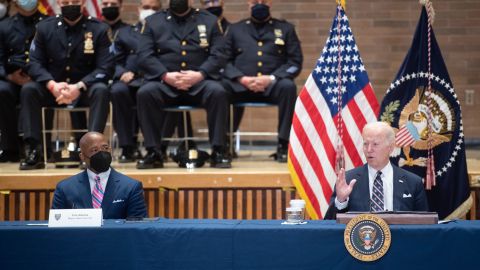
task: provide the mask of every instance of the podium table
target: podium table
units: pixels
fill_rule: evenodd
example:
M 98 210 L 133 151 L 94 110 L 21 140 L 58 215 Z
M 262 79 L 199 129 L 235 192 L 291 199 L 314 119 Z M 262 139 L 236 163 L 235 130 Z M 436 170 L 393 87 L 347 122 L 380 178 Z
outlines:
M 107 220 L 102 228 L 49 228 L 43 225 L 26 225 L 30 222 L 0 222 L 0 269 L 5 270 L 16 269 L 115 269 L 183 269 L 187 270 L 202 269 L 243 269 L 247 270 L 260 269 L 284 270 L 335 269 L 474 269 L 478 262 L 480 239 L 480 221 L 454 221 L 446 224 L 424 225 L 390 225 L 392 241 L 389 251 L 380 260 L 369 263 L 358 261 L 349 254 L 344 245 L 343 236 L 345 225 L 337 224 L 333 221 L 310 221 L 304 225 L 281 225 L 281 221 L 275 220 L 179 220 L 161 219 L 157 221 L 132 223 L 121 220 Z

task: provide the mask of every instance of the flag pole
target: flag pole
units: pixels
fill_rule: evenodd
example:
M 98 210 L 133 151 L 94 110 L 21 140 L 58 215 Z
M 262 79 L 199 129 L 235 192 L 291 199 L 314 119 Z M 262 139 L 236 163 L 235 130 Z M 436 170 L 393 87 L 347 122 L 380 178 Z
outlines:
M 433 8 L 432 4 L 430 0 L 425 0 L 425 7 L 427 12 L 428 20 L 428 82 L 428 86 L 426 95 L 427 107 L 428 108 L 427 113 L 428 113 L 427 118 L 428 135 L 427 136 L 428 150 L 428 154 L 426 170 L 426 177 L 425 182 L 427 190 L 431 190 L 432 186 L 436 186 L 435 172 L 434 157 L 432 143 L 432 124 L 431 99 L 433 92 L 431 84 L 433 76 L 431 68 L 431 30 L 433 22 Z
M 337 112 L 338 116 L 337 125 L 337 130 L 338 134 L 336 146 L 335 171 L 338 177 L 341 168 L 345 168 L 344 146 L 343 143 L 343 125 L 342 110 L 343 106 L 342 101 L 342 58 L 341 39 L 341 35 L 340 20 L 342 20 L 341 14 L 341 10 L 344 6 L 345 2 L 344 0 L 341 1 L 337 0 L 337 25 L 336 29 L 337 35 L 338 60 L 337 71 Z

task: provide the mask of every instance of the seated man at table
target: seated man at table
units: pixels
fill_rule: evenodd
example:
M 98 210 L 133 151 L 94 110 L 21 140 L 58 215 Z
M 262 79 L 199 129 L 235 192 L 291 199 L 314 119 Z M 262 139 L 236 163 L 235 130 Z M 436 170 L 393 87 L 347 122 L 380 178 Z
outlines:
M 80 158 L 87 164 L 87 170 L 66 179 L 58 183 L 54 193 L 52 209 L 98 208 L 103 208 L 103 219 L 124 219 L 128 217 L 146 217 L 147 215 L 142 183 L 118 172 L 111 168 L 110 164 L 112 160 L 111 149 L 103 134 L 96 132 L 88 132 L 80 139 Z
M 363 149 L 367 164 L 363 166 L 345 172 L 343 168 L 340 170 L 331 199 L 330 205 L 325 215 L 325 219 L 334 219 L 337 212 L 357 211 L 364 212 L 395 211 L 428 211 L 428 205 L 421 177 L 391 164 L 389 158 L 395 146 L 395 134 L 393 129 L 385 122 L 375 122 L 366 124 L 362 132 L 363 142 Z

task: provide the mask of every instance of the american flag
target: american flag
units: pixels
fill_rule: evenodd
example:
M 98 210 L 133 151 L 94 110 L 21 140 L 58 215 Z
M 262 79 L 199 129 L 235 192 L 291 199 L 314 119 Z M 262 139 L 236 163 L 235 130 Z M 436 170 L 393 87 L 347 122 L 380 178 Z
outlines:
M 336 158 L 336 149 L 340 141 L 339 131 L 336 126 L 340 118 L 343 122 L 342 137 L 341 143 L 345 146 L 345 168 L 349 169 L 362 165 L 365 161 L 362 149 L 363 144 L 361 134 L 364 125 L 368 122 L 376 121 L 379 105 L 370 83 L 351 30 L 348 19 L 341 5 L 339 5 L 330 30 L 330 34 L 322 53 L 298 97 L 296 103 L 290 136 L 289 157 L 288 165 L 294 183 L 300 195 L 306 202 L 307 211 L 312 219 L 323 218 L 328 206 L 336 178 L 335 164 Z M 343 105 L 340 113 L 338 107 L 339 101 Z M 338 97 L 341 90 L 341 101 Z M 339 67 L 341 71 L 339 76 Z
M 413 144 L 420 139 L 418 132 L 414 126 L 411 122 L 407 122 L 398 132 L 395 139 L 395 143 L 397 147 L 402 147 L 409 146 Z
M 60 14 L 60 9 L 57 4 L 57 0 L 39 0 L 39 2 L 38 7 L 41 13 L 52 16 L 58 14 Z M 86 0 L 85 5 L 85 9 L 86 15 L 92 16 L 97 18 L 101 18 L 101 0 Z

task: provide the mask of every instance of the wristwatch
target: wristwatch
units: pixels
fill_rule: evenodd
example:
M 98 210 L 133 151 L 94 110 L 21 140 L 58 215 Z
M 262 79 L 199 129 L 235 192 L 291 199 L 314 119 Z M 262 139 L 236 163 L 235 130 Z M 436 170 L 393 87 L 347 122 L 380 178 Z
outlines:
M 272 82 L 274 82 L 276 79 L 277 78 L 273 75 L 270 75 L 269 77 Z

